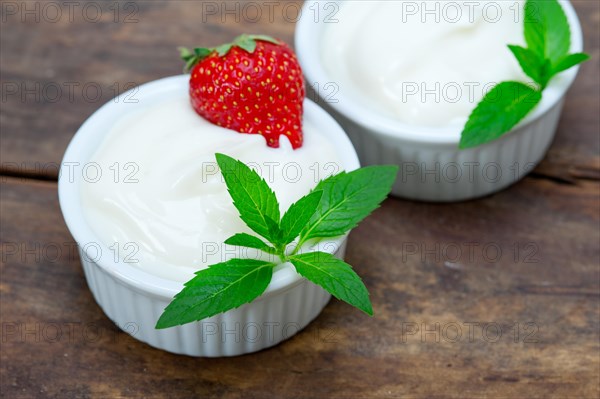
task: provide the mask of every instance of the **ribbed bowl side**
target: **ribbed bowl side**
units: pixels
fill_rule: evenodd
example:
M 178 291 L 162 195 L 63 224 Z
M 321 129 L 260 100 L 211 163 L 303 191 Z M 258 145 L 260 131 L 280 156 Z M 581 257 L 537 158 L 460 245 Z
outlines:
M 496 192 L 517 182 L 535 167 L 545 155 L 554 137 L 564 100 L 561 100 L 540 117 L 494 141 L 471 149 L 459 150 L 455 144 L 420 143 L 386 136 L 357 124 L 326 105 L 322 104 L 344 128 L 353 144 L 363 165 L 386 164 L 395 164 L 400 166 L 398 177 L 392 190 L 393 195 L 410 199 L 445 202 L 465 200 L 480 197 Z
M 260 297 L 251 303 L 198 322 L 160 330 L 154 328 L 156 321 L 172 298 L 162 298 L 141 291 L 124 283 L 100 267 L 80 251 L 81 260 L 88 285 L 96 301 L 110 319 L 120 328 L 137 339 L 157 348 L 179 354 L 192 356 L 211 357 L 234 356 L 258 351 L 273 346 L 294 335 L 309 324 L 319 314 L 330 299 L 331 295 L 320 287 L 304 279 L 293 285 L 278 292 Z M 345 244 L 337 251 L 336 256 L 343 257 Z

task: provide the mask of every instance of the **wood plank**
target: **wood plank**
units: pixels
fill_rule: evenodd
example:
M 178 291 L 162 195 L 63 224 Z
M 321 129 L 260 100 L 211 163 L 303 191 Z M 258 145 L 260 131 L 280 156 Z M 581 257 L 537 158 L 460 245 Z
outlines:
M 96 6 L 85 9 L 87 2 L 77 2 L 72 11 L 62 2 L 52 3 L 62 5 L 60 18 L 41 3 L 30 3 L 28 10 L 35 10 L 36 4 L 40 7 L 39 22 L 35 21 L 36 14 L 21 15 L 25 2 L 10 2 L 18 6 L 16 15 L 8 14 L 1 26 L 0 46 L 3 50 L 0 65 L 3 97 L 0 113 L 0 159 L 0 171 L 12 175 L 28 175 L 40 178 L 56 179 L 60 160 L 69 141 L 83 121 L 105 102 L 128 87 L 182 72 L 175 47 L 182 45 L 192 46 L 198 44 L 213 45 L 224 42 L 243 32 L 272 34 L 292 44 L 294 24 L 300 2 L 201 2 L 187 1 L 147 2 L 88 2 L 102 5 L 101 18 L 96 22 Z M 568 181 L 575 175 L 600 173 L 600 119 L 597 114 L 600 106 L 599 86 L 600 52 L 599 33 L 600 7 L 598 1 L 576 0 L 574 4 L 583 25 L 586 51 L 592 55 L 592 60 L 583 65 L 574 86 L 569 92 L 555 142 L 546 159 L 537 169 L 540 174 Z M 222 15 L 220 11 L 235 10 L 236 4 L 240 11 Z
M 580 19 L 584 33 L 584 44 L 585 50 L 592 58 L 581 66 L 578 76 L 570 90 L 567 94 L 563 112 L 560 120 L 556 138 L 545 159 L 537 168 L 536 172 L 546 176 L 569 180 L 574 176 L 597 176 L 600 171 L 600 119 L 598 111 L 600 107 L 600 73 L 600 23 L 600 3 L 595 1 L 580 0 L 572 2 Z
M 257 354 L 227 359 L 193 359 L 157 351 L 119 331 L 104 315 L 88 291 L 72 241 L 58 209 L 55 183 L 2 177 L 0 209 L 0 361 L 1 396 L 12 397 L 104 397 L 219 396 L 224 398 L 286 396 L 314 398 L 323 397 L 599 397 L 599 260 L 599 119 L 600 2 L 581 0 L 573 1 L 583 25 L 587 51 L 594 57 L 584 65 L 568 97 L 554 145 L 535 173 L 510 189 L 482 200 L 450 205 L 423 204 L 391 199 L 351 235 L 348 257 L 371 290 L 376 316 L 371 319 L 334 300 L 312 325 L 287 342 Z M 84 119 L 131 81 L 134 85 L 181 72 L 175 49 L 178 45 L 217 44 L 243 32 L 269 33 L 293 43 L 293 8 L 287 18 L 275 10 L 272 22 L 266 10 L 256 23 L 248 8 L 246 18 L 211 16 L 203 22 L 203 2 L 136 2 L 137 10 L 121 7 L 115 24 L 113 2 L 103 3 L 103 19 L 94 23 L 93 8 L 84 19 L 80 1 L 72 22 L 64 17 L 57 22 L 7 17 L 0 26 L 2 105 L 0 112 L 0 166 L 4 174 L 54 180 L 65 146 Z M 52 101 L 56 84 L 64 91 L 56 102 Z M 76 83 L 72 101 L 64 90 Z M 102 95 L 95 100 L 94 87 L 101 87 Z M 36 98 L 36 82 L 45 93 Z M 34 91 L 22 99 L 22 87 Z M 124 20 L 130 11 L 136 22 Z
M 37 396 L 84 397 L 191 397 L 255 398 L 274 397 L 376 397 L 511 397 L 568 398 L 598 397 L 600 368 L 599 271 L 599 182 L 582 180 L 567 185 L 543 178 L 526 178 L 512 189 L 481 200 L 449 205 L 426 204 L 390 199 L 351 234 L 347 257 L 371 291 L 376 317 L 368 317 L 338 301 L 332 301 L 312 324 L 293 338 L 269 350 L 237 358 L 199 359 L 173 355 L 148 347 L 116 329 L 92 299 L 77 259 L 68 249 L 73 243 L 59 212 L 55 183 L 4 178 L 1 188 L 0 229 L 2 244 L 0 299 L 2 344 L 0 371 L 2 394 L 12 398 Z M 64 248 L 57 258 L 50 245 Z
M 57 167 L 71 138 L 85 119 L 103 104 L 126 89 L 163 77 L 180 74 L 183 66 L 177 51 L 178 46 L 213 46 L 229 41 L 242 32 L 270 34 L 292 44 L 294 25 L 301 1 L 280 2 L 208 2 L 186 1 L 101 2 L 89 1 L 73 2 L 55 2 L 49 7 L 42 2 L 11 2 L 10 11 L 1 25 L 0 44 L 2 51 L 0 62 L 2 87 L 0 169 L 5 173 L 57 178 Z M 231 11 L 222 18 L 220 11 Z M 59 4 L 59 15 L 55 11 Z

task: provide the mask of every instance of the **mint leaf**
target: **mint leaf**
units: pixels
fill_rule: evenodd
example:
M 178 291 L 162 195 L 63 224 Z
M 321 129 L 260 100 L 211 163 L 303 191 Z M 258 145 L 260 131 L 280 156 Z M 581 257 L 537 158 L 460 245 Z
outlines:
M 555 0 L 527 0 L 525 8 L 524 35 L 528 48 L 514 45 L 508 46 L 518 61 L 524 73 L 540 85 L 540 90 L 535 90 L 519 82 L 503 82 L 493 88 L 476 107 L 471 114 L 461 134 L 460 149 L 473 147 L 495 139 L 511 129 L 541 101 L 543 91 L 554 76 L 559 73 L 590 58 L 586 54 L 580 53 L 567 55 L 570 48 L 570 28 L 565 14 L 560 4 Z
M 359 222 L 375 210 L 388 194 L 395 179 L 398 170 L 398 166 L 369 166 L 348 173 L 344 172 L 319 182 L 314 191 L 323 191 L 322 197 L 317 210 L 306 227 L 301 232 L 299 246 L 307 240 L 313 238 L 320 238 L 340 236 L 356 226 Z
M 576 65 L 586 61 L 590 59 L 589 55 L 582 53 L 573 53 L 575 54 L 570 54 L 560 59 L 552 68 L 552 75 L 555 75 L 572 67 Z
M 352 270 L 351 266 L 331 254 L 323 252 L 312 252 L 310 253 L 301 254 L 291 256 L 289 260 L 295 267 L 297 272 L 304 277 L 316 284 L 322 287 L 335 297 L 348 303 L 358 308 L 369 315 L 373 315 L 373 311 L 368 292 L 360 277 Z
M 535 53 L 541 59 L 549 59 L 551 63 L 555 63 L 569 52 L 571 42 L 570 29 L 565 13 L 559 3 L 555 0 L 527 0 L 525 7 L 524 36 L 529 49 Z
M 462 132 L 459 145 L 460 149 L 474 147 L 498 138 L 513 127 L 529 113 L 540 101 L 542 97 L 541 92 L 519 82 L 502 82 L 494 87 L 483 99 L 472 112 Z
M 539 58 L 537 54 L 531 50 L 517 45 L 507 45 L 518 61 L 524 73 L 531 78 L 542 87 L 546 86 L 551 76 L 550 65 L 549 61 Z
M 278 222 L 268 217 L 267 216 L 266 221 L 268 226 L 269 234 L 270 238 L 269 239 L 271 243 L 278 246 L 282 246 L 283 236 L 283 232 L 280 227 Z M 284 251 L 280 247 L 280 252 Z
M 265 243 L 260 239 L 254 236 L 250 235 L 246 233 L 239 233 L 225 240 L 224 244 L 239 246 L 256 249 L 263 251 L 270 254 L 275 254 L 276 250 Z
M 201 320 L 240 306 L 253 300 L 262 294 L 270 283 L 272 277 L 273 263 L 249 259 L 232 259 L 228 261 L 213 265 L 206 269 L 197 272 L 195 277 L 186 283 L 184 289 L 174 297 L 173 301 L 167 306 L 158 321 L 155 328 L 161 329 Z
M 224 178 L 235 207 L 237 208 L 240 214 L 240 218 L 245 222 L 247 226 L 258 234 L 270 241 L 275 242 L 272 236 L 273 232 L 273 225 L 269 221 L 273 221 L 277 224 L 280 217 L 279 204 L 274 193 L 263 179 L 253 170 L 241 162 L 223 154 L 218 154 L 215 155 L 222 174 Z
M 313 191 L 300 199 L 289 207 L 289 208 L 282 218 L 280 226 L 283 233 L 282 244 L 286 245 L 293 241 L 300 233 L 302 229 L 306 226 L 309 221 L 314 214 L 321 200 L 323 192 L 321 191 Z
M 291 205 L 280 221 L 279 216 L 279 206 L 274 193 L 259 175 L 241 162 L 223 154 L 215 155 L 234 203 L 245 223 L 253 230 L 269 241 L 272 247 L 259 238 L 246 233 L 235 234 L 226 240 L 226 244 L 258 249 L 279 257 L 282 262 L 291 262 L 300 275 L 321 286 L 335 296 L 372 316 L 373 312 L 366 287 L 349 265 L 329 253 L 319 252 L 296 254 L 306 239 L 339 236 L 344 234 L 377 207 L 389 192 L 398 170 L 397 166 L 373 166 L 334 176 L 320 182 L 314 190 Z M 275 263 L 252 259 L 231 259 L 200 271 L 190 280 L 165 309 L 154 328 L 162 329 L 204 319 L 251 302 L 266 290 L 271 280 Z M 286 246 L 300 234 L 300 242 L 291 254 L 286 253 Z

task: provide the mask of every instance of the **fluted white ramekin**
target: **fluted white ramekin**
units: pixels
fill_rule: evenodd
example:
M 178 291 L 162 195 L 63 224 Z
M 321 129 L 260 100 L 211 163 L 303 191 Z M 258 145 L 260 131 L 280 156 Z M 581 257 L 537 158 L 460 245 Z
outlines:
M 107 316 L 123 330 L 139 340 L 166 351 L 193 356 L 213 357 L 238 355 L 257 351 L 274 345 L 290 337 L 303 328 L 319 314 L 331 297 L 327 292 L 298 275 L 291 264 L 282 265 L 274 272 L 272 281 L 263 295 L 250 303 L 202 321 L 160 330 L 154 328 L 157 320 L 174 295 L 183 288 L 183 284 L 152 275 L 135 266 L 116 259 L 112 250 L 100 241 L 86 221 L 80 199 L 82 179 L 81 171 L 117 120 L 130 113 L 171 98 L 188 95 L 188 76 L 184 75 L 162 79 L 145 84 L 110 101 L 93 114 L 80 128 L 67 148 L 62 165 L 58 188 L 60 204 L 67 226 L 78 244 L 83 267 L 89 287 L 94 297 Z M 338 124 L 324 111 L 311 101 L 306 100 L 304 106 L 304 118 L 317 128 L 318 132 L 333 143 L 346 171 L 359 168 L 358 158 L 350 141 Z M 345 252 L 346 236 L 320 245 L 321 249 L 342 258 Z
M 456 129 L 422 127 L 405 124 L 371 111 L 343 92 L 342 87 L 331 99 L 321 99 L 320 104 L 331 113 L 342 126 L 352 141 L 363 164 L 396 164 L 401 167 L 392 191 L 394 195 L 410 199 L 446 202 L 477 198 L 500 190 L 518 181 L 534 168 L 544 156 L 553 140 L 562 109 L 565 94 L 579 72 L 576 66 L 555 77 L 544 92 L 542 102 L 518 125 L 499 139 L 474 148 L 459 150 L 460 130 Z M 340 1 L 321 2 L 310 0 L 304 3 L 300 20 L 296 26 L 295 47 L 309 87 L 323 87 L 327 84 L 335 83 L 335 79 L 326 72 L 321 60 L 321 40 L 324 29 L 335 23 L 335 10 L 342 5 Z M 571 52 L 581 52 L 583 47 L 581 27 L 574 9 L 568 1 L 560 0 L 571 27 Z M 330 18 L 315 18 L 315 10 L 326 11 Z

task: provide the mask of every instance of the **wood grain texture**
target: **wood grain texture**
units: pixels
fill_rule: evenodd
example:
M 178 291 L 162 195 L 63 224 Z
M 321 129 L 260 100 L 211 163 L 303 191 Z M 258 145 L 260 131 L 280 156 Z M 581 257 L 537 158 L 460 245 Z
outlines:
M 248 2 L 228 1 L 224 2 L 176 0 L 166 1 L 115 2 L 82 1 L 70 7 L 59 0 L 60 14 L 42 2 L 6 2 L 16 5 L 16 12 L 10 7 L 8 15 L 4 4 L 0 36 L 2 93 L 0 167 L 8 174 L 26 174 L 57 179 L 57 167 L 71 138 L 85 119 L 103 104 L 127 89 L 155 79 L 182 73 L 182 66 L 177 47 L 212 46 L 227 42 L 241 33 L 262 33 L 272 35 L 293 44 L 294 23 L 301 5 L 300 1 L 272 2 Z
M 6 2 L 17 5 L 17 10 L 8 12 L 4 5 L 0 36 L 0 64 L 2 91 L 0 118 L 1 126 L 0 170 L 5 174 L 30 175 L 37 178 L 56 179 L 59 164 L 67 144 L 82 122 L 104 103 L 133 86 L 181 72 L 182 67 L 176 51 L 177 46 L 214 45 L 227 41 L 242 32 L 271 34 L 293 45 L 294 25 L 301 1 L 276 2 L 230 1 L 221 2 L 176 0 L 172 1 L 108 2 L 82 1 L 70 11 L 63 3 L 58 19 L 51 6 L 47 8 L 39 1 L 23 7 L 24 2 Z M 550 177 L 569 179 L 570 174 L 589 169 L 597 176 L 600 165 L 600 123 L 596 115 L 600 107 L 600 99 L 598 94 L 600 61 L 600 7 L 596 1 L 576 0 L 574 4 L 582 23 L 585 39 L 585 49 L 593 58 L 582 66 L 578 77 L 569 93 L 554 145 L 537 172 Z M 87 3 L 95 6 L 86 8 Z
M 591 398 L 599 396 L 599 249 L 598 182 L 580 181 L 575 186 L 529 177 L 511 189 L 481 201 L 450 205 L 433 205 L 390 199 L 350 235 L 347 257 L 370 289 L 376 315 L 372 319 L 340 302 L 333 300 L 316 320 L 296 336 L 274 348 L 246 356 L 218 359 L 197 359 L 173 355 L 148 347 L 118 330 L 95 303 L 89 291 L 58 207 L 55 185 L 8 178 L 2 184 L 1 212 L 2 258 L 1 312 L 2 316 L 2 393 L 8 397 L 164 397 L 297 397 L 314 398 L 381 397 L 488 397 Z
M 178 45 L 217 44 L 243 32 L 269 33 L 292 43 L 294 10 L 287 19 L 278 11 L 253 23 L 253 13 L 239 20 L 212 15 L 202 21 L 207 1 L 138 2 L 130 24 L 124 20 L 130 11 L 121 2 L 116 24 L 113 2 L 102 3 L 103 17 L 95 23 L 92 8 L 84 19 L 81 1 L 72 21 L 64 17 L 55 23 L 3 14 L 0 30 L 2 100 L 0 111 L 0 185 L 0 396 L 8 398 L 51 397 L 200 397 L 247 398 L 288 397 L 315 398 L 600 398 L 600 156 L 600 81 L 600 2 L 580 0 L 574 2 L 584 28 L 586 49 L 593 59 L 584 65 L 566 101 L 557 136 L 548 156 L 531 175 L 507 190 L 480 200 L 444 206 L 390 199 L 351 234 L 347 256 L 372 293 L 374 319 L 333 300 L 313 323 L 293 338 L 272 349 L 236 358 L 196 359 L 157 351 L 121 332 L 104 314 L 89 293 L 71 237 L 60 215 L 56 193 L 57 166 L 70 139 L 84 119 L 130 82 L 138 84 L 181 72 L 175 49 Z M 58 84 L 64 91 L 54 103 L 51 91 L 36 96 L 36 82 L 44 91 Z M 76 83 L 72 100 L 64 89 Z M 103 95 L 92 100 L 98 85 Z M 24 87 L 33 92 L 22 98 Z

